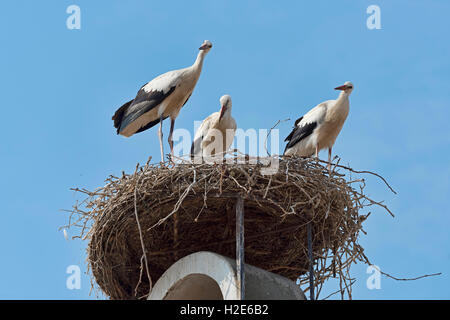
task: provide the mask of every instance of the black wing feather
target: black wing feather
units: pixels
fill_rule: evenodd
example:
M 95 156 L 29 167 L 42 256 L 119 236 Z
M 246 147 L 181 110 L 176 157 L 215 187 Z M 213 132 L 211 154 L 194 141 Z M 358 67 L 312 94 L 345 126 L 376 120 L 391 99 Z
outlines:
M 311 122 L 299 127 L 299 126 L 296 125 L 290 134 L 286 137 L 285 141 L 289 141 L 288 142 L 286 146 L 285 151 L 289 148 L 293 147 L 293 146 L 313 133 L 314 130 L 317 126 L 317 122 Z M 296 124 L 301 121 L 302 117 L 296 121 Z
M 114 126 L 117 130 L 117 134 L 119 134 L 121 122 L 125 112 L 133 101 L 134 100 L 130 100 L 119 108 L 115 113 L 112 118 L 112 119 L 114 122 Z
M 135 132 L 138 133 L 142 132 L 154 126 L 159 123 L 161 119 L 159 118 L 155 120 L 142 127 L 138 130 Z M 169 116 L 167 116 L 162 119 L 164 120 Z
M 143 89 L 144 85 L 139 91 L 136 96 L 132 103 L 126 106 L 121 106 L 125 109 L 120 112 L 120 108 L 116 113 L 121 112 L 120 120 L 117 121 L 119 133 L 127 126 L 144 114 L 150 111 L 159 105 L 175 90 L 176 86 L 171 87 L 165 94 L 163 91 L 153 91 L 147 92 Z M 141 132 L 146 130 L 159 123 L 160 119 L 155 119 L 155 120 L 140 128 L 137 132 Z
M 201 146 L 201 143 L 204 137 L 202 136 L 192 142 L 191 149 L 191 158 L 193 158 L 196 152 L 200 150 Z
M 183 104 L 182 107 L 187 103 L 192 94 L 193 93 L 189 94 L 189 95 L 186 100 Z
M 298 126 L 297 125 L 303 118 L 303 116 L 299 118 L 295 121 L 294 126 Z
M 296 128 L 297 128 L 297 124 L 303 119 L 303 116 L 299 118 L 295 121 L 294 125 L 294 129 L 291 132 L 284 140 L 285 142 L 291 140 Z

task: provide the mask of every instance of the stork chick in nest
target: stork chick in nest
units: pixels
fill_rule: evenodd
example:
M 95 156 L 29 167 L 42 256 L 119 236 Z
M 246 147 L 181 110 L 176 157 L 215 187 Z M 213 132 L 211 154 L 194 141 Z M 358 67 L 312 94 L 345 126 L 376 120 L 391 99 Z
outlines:
M 195 135 L 191 148 L 191 157 L 197 159 L 201 157 L 206 159 L 217 156 L 223 157 L 230 147 L 233 141 L 235 133 L 237 127 L 235 119 L 231 116 L 232 106 L 231 96 L 227 95 L 223 95 L 220 99 L 221 108 L 219 112 L 215 112 L 203 120 Z

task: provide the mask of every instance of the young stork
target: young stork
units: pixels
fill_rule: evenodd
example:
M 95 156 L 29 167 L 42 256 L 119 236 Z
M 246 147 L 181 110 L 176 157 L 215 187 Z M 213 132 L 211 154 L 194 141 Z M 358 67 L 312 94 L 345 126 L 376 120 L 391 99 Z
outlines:
M 112 118 L 118 134 L 129 137 L 136 133 L 144 131 L 160 123 L 158 134 L 159 138 L 162 163 L 164 158 L 162 123 L 164 119 L 170 117 L 171 121 L 170 133 L 168 139 L 171 150 L 171 154 L 173 157 L 173 146 L 172 135 L 175 121 L 181 109 L 186 103 L 190 97 L 200 76 L 204 59 L 206 55 L 212 47 L 212 43 L 206 39 L 200 47 L 196 60 L 192 66 L 182 69 L 167 72 L 155 78 L 140 88 L 135 98 L 122 106 L 117 110 Z
M 312 109 L 303 116 L 296 120 L 293 131 L 286 137 L 285 141 L 288 141 L 283 155 L 312 156 L 314 153 L 317 159 L 319 151 L 328 147 L 328 169 L 331 170 L 331 160 L 332 148 L 338 135 L 341 130 L 349 112 L 349 96 L 354 88 L 352 82 L 347 82 L 343 85 L 334 89 L 337 90 L 342 90 L 337 100 L 329 100 L 321 103 Z
M 232 144 L 237 126 L 235 121 L 231 114 L 232 108 L 232 103 L 230 95 L 223 95 L 220 99 L 221 108 L 219 112 L 215 112 L 203 120 L 195 135 L 191 148 L 191 157 L 213 157 L 217 154 L 224 156 Z

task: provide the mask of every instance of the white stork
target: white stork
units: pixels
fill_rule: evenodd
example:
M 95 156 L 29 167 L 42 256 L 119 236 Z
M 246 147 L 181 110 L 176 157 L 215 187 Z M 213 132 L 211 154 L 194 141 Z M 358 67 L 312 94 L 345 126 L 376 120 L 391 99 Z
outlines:
M 233 141 L 235 133 L 237 127 L 235 119 L 231 116 L 232 106 L 231 96 L 227 95 L 223 95 L 220 99 L 221 108 L 219 112 L 215 112 L 203 120 L 195 135 L 191 148 L 191 157 L 213 157 L 217 154 L 219 154 L 223 157 L 230 147 Z
M 283 155 L 294 155 L 306 157 L 314 155 L 318 158 L 319 151 L 328 147 L 328 169 L 331 170 L 331 160 L 332 148 L 338 135 L 341 130 L 349 112 L 349 96 L 354 88 L 352 82 L 347 82 L 343 85 L 334 89 L 337 90 L 342 90 L 337 100 L 329 100 L 321 103 L 312 109 L 303 116 L 295 121 L 294 129 L 284 141 L 288 141 Z
M 205 40 L 199 49 L 199 52 L 193 65 L 186 68 L 167 72 L 155 78 L 140 88 L 135 98 L 122 106 L 117 110 L 112 118 L 114 121 L 114 127 L 117 128 L 117 134 L 129 137 L 136 133 L 144 131 L 160 123 L 158 134 L 159 138 L 162 163 L 164 161 L 164 157 L 162 125 L 163 120 L 170 117 L 171 121 L 170 133 L 168 139 L 173 157 L 173 146 L 172 135 L 175 121 L 181 109 L 186 103 L 190 97 L 200 76 L 204 59 L 206 55 L 212 47 L 211 41 Z

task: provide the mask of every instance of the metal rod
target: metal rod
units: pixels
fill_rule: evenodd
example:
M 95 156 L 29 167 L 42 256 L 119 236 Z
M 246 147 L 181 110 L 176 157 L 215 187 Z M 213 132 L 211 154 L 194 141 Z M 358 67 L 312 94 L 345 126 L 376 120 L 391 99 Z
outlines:
M 308 248 L 309 268 L 309 272 L 310 292 L 310 300 L 315 300 L 314 287 L 314 269 L 313 262 L 312 241 L 312 234 L 311 225 L 309 222 L 307 225 L 307 234 Z
M 239 196 L 236 201 L 236 271 L 237 275 L 238 295 L 238 300 L 244 300 L 245 284 L 244 259 L 244 204 L 243 199 Z

